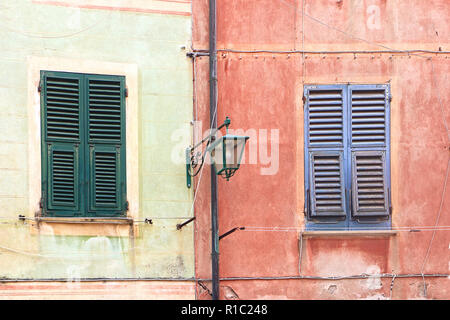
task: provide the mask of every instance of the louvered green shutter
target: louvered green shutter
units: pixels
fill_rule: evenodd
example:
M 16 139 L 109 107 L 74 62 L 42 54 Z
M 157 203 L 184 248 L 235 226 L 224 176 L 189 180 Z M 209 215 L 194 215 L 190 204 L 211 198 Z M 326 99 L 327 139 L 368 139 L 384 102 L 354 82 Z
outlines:
M 350 85 L 349 90 L 349 99 L 351 103 L 351 151 L 352 183 L 352 216 L 357 217 L 385 217 L 389 215 L 389 186 L 390 180 L 388 159 L 389 159 L 389 87 L 385 85 Z
M 80 214 L 80 162 L 82 155 L 80 148 L 82 137 L 80 125 L 81 113 L 81 91 L 82 81 L 81 76 L 73 74 L 46 72 L 42 72 L 40 84 L 41 88 L 42 138 L 43 145 L 42 150 L 42 170 L 44 207 L 44 212 L 59 216 L 72 216 Z
M 305 88 L 305 104 L 306 108 L 305 119 L 305 135 L 307 142 L 306 154 L 309 160 L 304 166 L 308 168 L 307 181 L 308 213 L 310 217 L 341 217 L 346 215 L 345 180 L 344 150 L 346 145 L 345 136 L 345 113 L 346 93 L 343 86 L 309 86 Z
M 89 187 L 89 210 L 93 215 L 106 216 L 123 214 L 126 210 L 125 159 L 125 99 L 124 95 L 125 89 L 125 82 L 123 77 L 89 75 L 87 78 L 88 132 L 89 157 L 88 162 L 90 180 Z
M 45 215 L 58 216 L 114 216 L 126 214 L 125 131 L 125 78 L 121 77 L 46 71 L 42 71 L 40 86 L 41 93 L 42 155 L 42 177 L 43 211 Z

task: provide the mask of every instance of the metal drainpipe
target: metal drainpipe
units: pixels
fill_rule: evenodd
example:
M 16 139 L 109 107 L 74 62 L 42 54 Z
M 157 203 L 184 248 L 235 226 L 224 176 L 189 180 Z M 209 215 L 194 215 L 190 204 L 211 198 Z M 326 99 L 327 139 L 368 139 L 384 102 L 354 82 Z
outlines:
M 214 130 L 217 126 L 217 59 L 216 36 L 216 0 L 209 0 L 209 40 L 210 74 L 210 127 Z M 211 221 L 212 243 L 211 250 L 212 272 L 212 300 L 219 300 L 219 244 L 218 225 L 217 182 L 217 177 L 213 166 L 211 166 Z

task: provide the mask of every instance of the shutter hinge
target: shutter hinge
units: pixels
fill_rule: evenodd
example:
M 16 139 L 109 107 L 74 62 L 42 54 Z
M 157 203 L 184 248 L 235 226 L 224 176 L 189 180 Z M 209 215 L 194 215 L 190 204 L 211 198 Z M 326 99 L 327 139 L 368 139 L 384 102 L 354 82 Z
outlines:
M 389 208 L 389 215 L 392 215 L 393 208 L 392 207 L 391 196 L 391 192 L 390 188 L 388 188 L 388 192 Z
M 125 88 L 125 97 L 128 97 L 128 88 Z
M 129 209 L 129 201 L 126 201 L 125 206 L 126 211 L 130 210 Z
M 303 105 L 303 109 L 305 107 L 306 97 L 304 94 L 302 97 Z
M 307 189 L 306 198 L 305 200 L 304 215 L 306 217 L 310 216 L 310 189 Z
M 37 89 L 39 93 L 41 92 L 42 88 L 42 79 L 41 81 L 40 79 L 39 84 Z
M 392 96 L 390 93 L 388 97 L 389 101 L 390 103 L 392 100 Z
M 41 197 L 39 203 L 39 208 L 43 209 L 41 208 L 43 208 L 44 201 L 43 197 Z

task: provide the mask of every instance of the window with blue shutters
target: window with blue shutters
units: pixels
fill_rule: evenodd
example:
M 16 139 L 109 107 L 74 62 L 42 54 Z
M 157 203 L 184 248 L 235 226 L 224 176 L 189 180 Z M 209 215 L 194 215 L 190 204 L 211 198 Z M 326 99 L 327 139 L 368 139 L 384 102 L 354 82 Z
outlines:
M 42 179 L 42 210 L 44 216 L 95 217 L 121 216 L 126 214 L 125 129 L 125 78 L 121 76 L 112 76 L 45 71 L 41 71 L 40 83 L 41 103 Z
M 306 226 L 309 230 L 383 229 L 390 228 L 391 223 L 390 180 L 390 88 L 388 84 L 381 85 L 310 85 L 304 87 L 305 169 L 305 204 Z

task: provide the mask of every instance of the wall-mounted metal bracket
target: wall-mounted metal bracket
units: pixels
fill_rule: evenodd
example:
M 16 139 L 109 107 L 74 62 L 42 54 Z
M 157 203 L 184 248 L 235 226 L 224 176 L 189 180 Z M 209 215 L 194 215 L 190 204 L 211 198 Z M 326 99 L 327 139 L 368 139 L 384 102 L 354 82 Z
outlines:
M 191 148 L 187 148 L 186 151 L 186 176 L 187 182 L 186 180 L 187 186 L 187 188 L 191 188 L 191 176 L 190 172 L 191 162 Z
M 186 182 L 187 188 L 191 188 L 192 184 L 192 177 L 195 177 L 201 170 L 204 164 L 204 160 L 208 149 L 205 150 L 203 154 L 200 152 L 195 152 L 196 148 L 197 148 L 203 145 L 203 143 L 207 142 L 206 147 L 215 141 L 215 134 L 225 126 L 228 133 L 228 128 L 231 122 L 230 118 L 227 116 L 225 120 L 222 125 L 217 128 L 212 128 L 209 135 L 193 146 L 189 146 L 185 151 L 186 163 Z M 193 170 L 196 172 L 191 172 Z
M 209 56 L 209 52 L 188 52 L 187 51 L 186 56 L 190 58 L 195 58 L 199 56 Z
M 176 225 L 177 229 L 177 230 L 181 230 L 184 226 L 195 220 L 195 217 L 192 218 L 188 220 L 183 223 L 179 224 Z
M 153 223 L 152 219 L 145 218 L 144 222 L 147 224 L 148 224 L 152 225 Z
M 198 280 L 198 285 L 204 290 L 211 296 L 212 296 L 212 292 L 209 289 L 203 282 L 199 281 Z
M 238 230 L 245 230 L 245 227 L 238 227 L 234 228 L 225 233 L 220 236 L 219 235 L 219 240 L 220 240 L 225 237 L 233 233 Z

